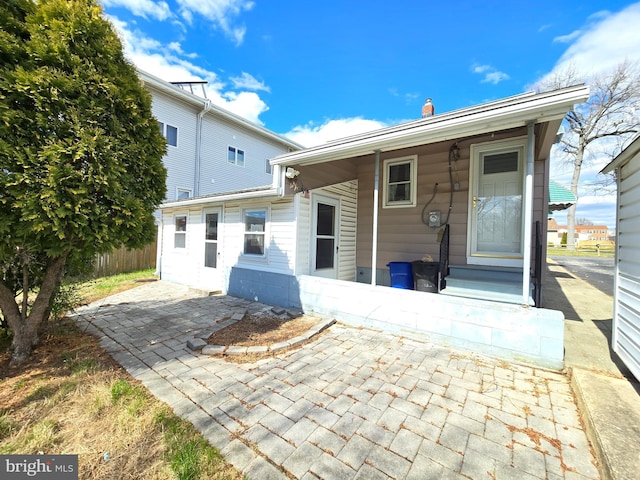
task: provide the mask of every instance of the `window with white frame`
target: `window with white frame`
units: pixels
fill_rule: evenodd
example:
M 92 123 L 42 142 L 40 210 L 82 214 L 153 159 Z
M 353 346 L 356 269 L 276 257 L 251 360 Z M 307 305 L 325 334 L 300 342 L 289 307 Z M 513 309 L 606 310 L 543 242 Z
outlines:
M 385 160 L 383 164 L 383 208 L 415 207 L 417 203 L 417 155 L 412 156 Z
M 239 166 L 244 166 L 244 160 L 245 152 L 242 150 L 232 146 L 228 146 L 228 163 L 230 163 Z
M 247 209 L 243 211 L 244 237 L 244 245 L 243 254 L 248 255 L 265 256 L 266 229 L 267 217 L 268 212 L 266 208 L 256 208 L 254 209 Z
M 161 133 L 165 138 L 167 140 L 167 144 L 171 146 L 177 147 L 178 137 L 178 131 L 177 127 L 166 124 L 162 122 L 158 122 Z
M 178 187 L 176 190 L 176 200 L 182 200 L 186 199 L 191 198 L 193 194 L 191 189 L 182 188 Z
M 266 159 L 265 169 L 265 173 L 271 175 L 273 172 L 273 167 L 270 163 L 270 159 Z
M 174 246 L 174 248 L 186 248 L 186 242 L 187 220 L 187 215 L 176 215 L 175 218 Z

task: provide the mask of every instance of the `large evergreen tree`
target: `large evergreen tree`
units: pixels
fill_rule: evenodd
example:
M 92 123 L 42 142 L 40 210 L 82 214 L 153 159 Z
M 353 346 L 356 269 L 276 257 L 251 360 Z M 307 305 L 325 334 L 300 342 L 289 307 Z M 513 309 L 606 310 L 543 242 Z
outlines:
M 65 266 L 121 245 L 139 247 L 153 240 L 155 232 L 153 212 L 164 198 L 166 173 L 161 161 L 167 147 L 151 111 L 151 98 L 139 80 L 134 66 L 125 59 L 121 42 L 111 24 L 104 18 L 97 0 L 4 0 L 0 5 L 0 309 L 13 334 L 12 364 L 17 364 L 29 357 L 38 340 L 38 333 L 49 315 Z

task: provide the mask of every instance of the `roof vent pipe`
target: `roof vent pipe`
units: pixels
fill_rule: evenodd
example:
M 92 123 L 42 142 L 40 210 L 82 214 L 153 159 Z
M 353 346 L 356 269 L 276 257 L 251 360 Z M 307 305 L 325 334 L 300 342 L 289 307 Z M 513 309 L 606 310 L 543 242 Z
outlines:
M 429 117 L 434 115 L 435 111 L 434 105 L 432 103 L 432 99 L 428 97 L 425 101 L 425 103 L 422 108 L 422 118 L 424 118 Z

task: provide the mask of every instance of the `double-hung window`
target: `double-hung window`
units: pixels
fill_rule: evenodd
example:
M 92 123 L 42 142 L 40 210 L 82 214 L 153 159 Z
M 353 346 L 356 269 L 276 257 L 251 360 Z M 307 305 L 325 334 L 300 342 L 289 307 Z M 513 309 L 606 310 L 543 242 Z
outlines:
M 186 248 L 186 242 L 187 220 L 187 215 L 176 215 L 175 218 L 174 246 L 174 248 Z
M 178 131 L 177 127 L 161 122 L 158 122 L 161 133 L 166 139 L 168 145 L 172 146 L 177 147 L 178 137 Z
M 383 176 L 384 177 L 383 190 L 383 207 L 387 208 L 402 207 L 415 207 L 417 199 L 417 187 L 416 183 L 417 175 L 417 155 L 407 157 L 385 160 Z
M 242 150 L 232 146 L 228 146 L 228 151 L 227 158 L 229 163 L 239 166 L 244 166 L 244 160 L 245 152 Z
M 263 208 L 256 208 L 254 209 L 247 209 L 243 211 L 244 237 L 244 247 L 243 251 L 244 255 L 248 255 L 265 256 L 265 250 L 267 214 L 267 209 Z

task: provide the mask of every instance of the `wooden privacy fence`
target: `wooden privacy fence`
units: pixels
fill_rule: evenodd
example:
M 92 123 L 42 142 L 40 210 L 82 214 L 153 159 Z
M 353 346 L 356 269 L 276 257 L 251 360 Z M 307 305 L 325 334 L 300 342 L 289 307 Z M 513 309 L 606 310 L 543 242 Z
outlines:
M 157 239 L 152 243 L 143 248 L 132 250 L 123 247 L 116 249 L 109 253 L 97 255 L 94 261 L 93 277 L 97 277 L 106 276 L 146 269 L 155 268 L 156 264 L 157 244 Z

